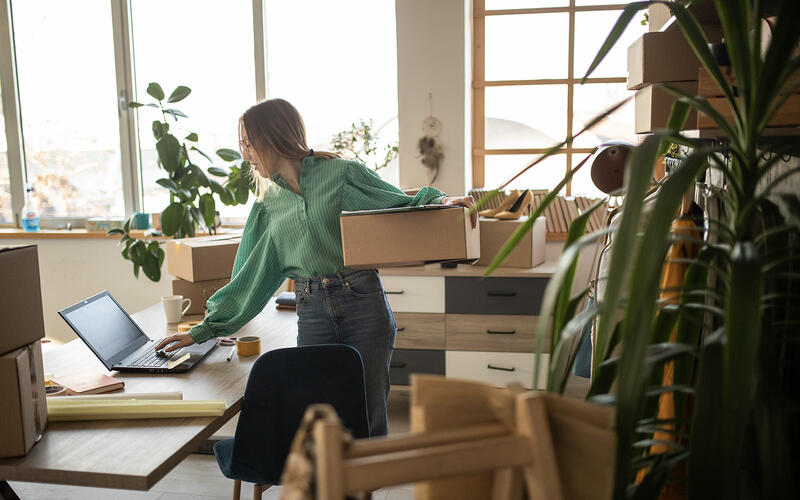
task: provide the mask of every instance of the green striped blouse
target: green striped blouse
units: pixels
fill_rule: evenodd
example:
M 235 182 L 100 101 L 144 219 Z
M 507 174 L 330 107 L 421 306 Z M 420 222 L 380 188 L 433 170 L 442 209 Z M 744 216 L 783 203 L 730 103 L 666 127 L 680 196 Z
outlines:
M 358 163 L 340 159 L 325 160 L 307 156 L 302 162 L 300 177 L 300 194 L 295 193 L 284 179 L 277 175 L 261 202 L 254 203 L 246 223 L 235 260 L 230 283 L 215 293 L 207 302 L 208 313 L 203 323 L 194 327 L 189 333 L 198 344 L 214 337 L 232 335 L 261 311 L 286 277 L 318 277 L 335 273 L 344 269 L 339 216 L 342 210 L 362 210 L 441 203 L 444 193 L 431 187 L 425 187 L 414 196 L 408 196 L 396 187 L 384 181 L 373 171 Z

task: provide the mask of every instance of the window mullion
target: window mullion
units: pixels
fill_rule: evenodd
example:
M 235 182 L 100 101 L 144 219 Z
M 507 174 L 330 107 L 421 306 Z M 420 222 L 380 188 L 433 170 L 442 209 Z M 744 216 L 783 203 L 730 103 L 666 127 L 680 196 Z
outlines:
M 112 0 L 112 15 L 117 91 L 117 108 L 119 120 L 121 169 L 125 214 L 129 215 L 142 209 L 141 182 L 139 172 L 139 155 L 136 114 L 133 110 L 128 108 L 128 103 L 135 99 L 135 89 L 132 42 L 130 21 L 131 13 L 129 0 Z
M 3 84 L 1 89 L 7 148 L 7 159 L 9 171 L 10 192 L 12 203 L 12 211 L 16 227 L 21 227 L 20 215 L 24 206 L 26 174 L 24 164 L 24 142 L 22 134 L 21 118 L 18 91 L 15 51 L 10 0 L 0 0 L 0 80 Z
M 252 0 L 253 10 L 253 24 L 254 46 L 256 102 L 264 101 L 268 95 L 268 68 L 267 63 L 268 59 L 267 46 L 266 19 L 265 11 L 266 5 L 266 0 Z
M 567 126 L 566 137 L 571 137 L 573 129 L 574 91 L 574 64 L 575 42 L 575 18 L 576 14 L 575 7 L 575 0 L 570 0 L 569 21 L 568 46 L 568 72 L 567 97 Z M 572 143 L 566 145 L 566 170 L 565 174 L 571 170 L 572 156 Z M 566 189 L 566 195 L 571 195 L 571 179 L 567 182 Z

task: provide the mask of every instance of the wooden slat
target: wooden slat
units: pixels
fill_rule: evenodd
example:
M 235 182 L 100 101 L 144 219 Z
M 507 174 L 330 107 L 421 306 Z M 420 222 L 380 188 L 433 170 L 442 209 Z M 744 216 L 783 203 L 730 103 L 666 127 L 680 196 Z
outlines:
M 478 11 L 474 12 L 476 16 L 510 15 L 533 14 L 576 12 L 602 11 L 611 10 L 619 10 L 625 8 L 626 4 L 622 3 L 620 4 L 598 5 L 576 6 L 552 7 L 527 8 L 513 9 L 501 9 Z
M 470 474 L 497 468 L 519 466 L 530 462 L 531 458 L 530 443 L 527 439 L 516 436 L 506 436 L 458 443 L 386 454 L 378 457 L 357 458 L 345 461 L 345 491 L 350 492 L 372 490 L 382 487 Z
M 385 453 L 404 451 L 451 444 L 467 440 L 474 440 L 506 436 L 510 434 L 509 428 L 501 424 L 484 424 L 474 426 L 449 429 L 418 434 L 408 434 L 391 436 L 383 438 L 375 438 L 368 440 L 355 440 L 346 453 L 345 459 L 351 459 Z
M 473 0 L 472 5 L 473 12 L 472 33 L 472 50 L 473 54 L 472 61 L 472 82 L 485 80 L 485 16 L 474 16 L 475 12 L 481 12 L 485 10 L 485 0 Z M 481 150 L 485 148 L 485 89 L 472 87 L 472 143 L 474 148 Z M 483 187 L 485 183 L 485 157 L 483 153 L 472 153 L 472 187 Z

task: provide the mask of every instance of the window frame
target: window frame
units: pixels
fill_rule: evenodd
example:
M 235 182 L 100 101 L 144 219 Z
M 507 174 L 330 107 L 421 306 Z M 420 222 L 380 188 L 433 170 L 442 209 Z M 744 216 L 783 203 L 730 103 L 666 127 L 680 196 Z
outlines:
M 141 209 L 143 192 L 138 126 L 138 110 L 128 108 L 128 103 L 137 100 L 131 21 L 131 0 L 109 0 L 111 4 L 116 83 L 116 90 L 120 137 L 120 165 L 122 176 L 122 193 L 126 218 Z M 5 127 L 13 222 L 2 224 L 0 226 L 21 228 L 20 214 L 24 204 L 27 174 L 17 76 L 16 53 L 13 31 L 13 14 L 11 0 L 0 0 L 0 78 L 4 83 L 1 89 Z M 266 0 L 251 0 L 253 12 L 253 36 L 255 64 L 256 101 L 264 100 L 268 96 L 267 77 L 267 57 L 265 11 Z M 84 227 L 87 217 L 42 217 L 39 225 L 44 229 L 64 228 L 69 224 L 74 228 Z M 223 224 L 242 224 L 245 219 L 235 218 L 223 218 Z
M 569 0 L 568 5 L 561 7 L 540 7 L 494 10 L 485 10 L 485 0 L 472 0 L 472 184 L 472 188 L 485 188 L 485 164 L 486 156 L 495 155 L 544 154 L 549 148 L 487 149 L 485 143 L 486 132 L 485 99 L 485 88 L 490 87 L 533 86 L 561 84 L 567 86 L 567 115 L 565 136 L 572 134 L 573 125 L 574 87 L 581 84 L 581 78 L 574 75 L 575 43 L 575 21 L 577 12 L 588 12 L 622 10 L 627 4 L 623 3 L 580 6 L 576 5 L 576 0 Z M 568 23 L 568 67 L 567 78 L 559 78 L 524 80 L 486 80 L 485 69 L 485 22 L 487 16 L 517 15 L 526 14 L 546 14 L 549 13 L 567 13 L 569 18 Z M 565 175 L 572 167 L 573 155 L 593 153 L 594 148 L 577 148 L 568 144 L 556 154 L 565 155 L 566 163 Z M 586 79 L 586 84 L 624 83 L 628 80 L 626 76 L 620 77 L 595 77 Z M 571 195 L 571 181 L 566 186 L 566 194 Z

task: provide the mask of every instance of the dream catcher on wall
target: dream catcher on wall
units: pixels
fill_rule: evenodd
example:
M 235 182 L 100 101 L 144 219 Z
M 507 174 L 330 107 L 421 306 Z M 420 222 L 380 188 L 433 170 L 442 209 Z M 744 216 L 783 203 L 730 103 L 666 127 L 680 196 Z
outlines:
M 423 120 L 422 129 L 423 135 L 418 142 L 418 150 L 422 163 L 431 173 L 430 185 L 434 183 L 438 177 L 440 164 L 444 157 L 441 145 L 438 138 L 442 126 L 440 120 L 433 115 L 432 110 L 432 94 L 429 92 L 429 116 Z

